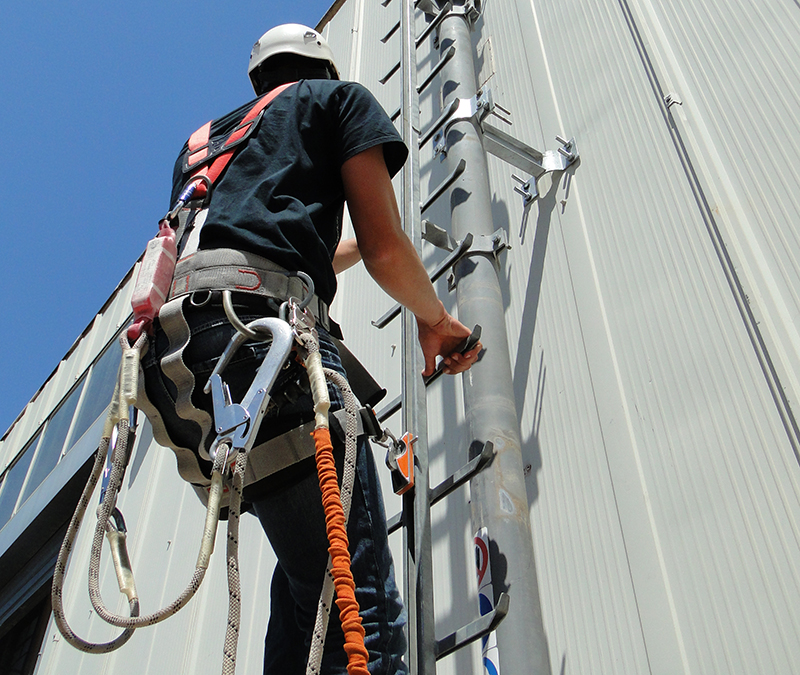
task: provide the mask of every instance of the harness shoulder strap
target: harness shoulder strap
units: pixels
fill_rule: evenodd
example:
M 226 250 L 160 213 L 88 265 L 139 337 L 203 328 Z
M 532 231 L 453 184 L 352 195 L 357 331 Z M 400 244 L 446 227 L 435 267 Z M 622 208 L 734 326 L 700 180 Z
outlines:
M 257 127 L 265 109 L 276 97 L 294 83 L 288 83 L 275 88 L 260 98 L 225 141 L 215 147 L 210 138 L 211 122 L 207 123 L 191 135 L 188 142 L 189 153 L 184 161 L 183 170 L 185 174 L 194 170 L 189 180 L 203 177 L 209 182 L 203 181 L 197 187 L 193 195 L 194 199 L 207 195 L 208 184 L 213 184 L 222 173 L 233 156 L 235 147 L 246 141 Z

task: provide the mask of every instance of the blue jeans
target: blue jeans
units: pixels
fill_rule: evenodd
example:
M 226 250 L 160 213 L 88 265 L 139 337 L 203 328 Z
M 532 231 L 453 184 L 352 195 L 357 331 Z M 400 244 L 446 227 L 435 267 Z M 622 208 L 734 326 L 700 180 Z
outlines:
M 278 559 L 272 581 L 270 618 L 265 641 L 264 675 L 304 675 L 328 554 L 328 543 L 316 469 L 311 458 L 264 480 L 247 494 Z M 406 649 L 405 612 L 396 586 L 381 491 L 373 456 L 365 436 L 359 441 L 353 499 L 347 527 L 353 574 L 369 658 L 369 672 L 373 675 L 402 675 L 408 672 L 402 658 Z M 192 336 L 183 358 L 197 378 L 193 403 L 212 412 L 210 398 L 201 391 L 215 363 L 234 331 L 220 307 L 213 303 L 197 309 L 186 302 L 185 309 Z M 267 349 L 266 345 L 250 343 L 240 350 L 223 374 L 234 401 L 240 401 Z M 145 378 L 149 397 L 159 410 L 169 407 L 170 386 L 156 366 L 167 345 L 157 326 L 155 339 L 145 362 Z M 258 438 L 270 435 L 270 426 L 280 430 L 286 421 L 313 416 L 311 396 L 295 386 L 295 394 L 266 415 Z M 322 675 L 346 675 L 347 658 L 343 648 L 344 638 L 338 616 L 338 608 L 334 605 L 325 642 Z M 319 328 L 323 365 L 344 374 L 336 349 L 325 331 Z M 268 312 L 253 299 L 234 305 L 245 323 Z M 341 476 L 343 448 L 333 432 L 335 459 Z M 330 384 L 332 411 L 342 407 L 341 393 Z

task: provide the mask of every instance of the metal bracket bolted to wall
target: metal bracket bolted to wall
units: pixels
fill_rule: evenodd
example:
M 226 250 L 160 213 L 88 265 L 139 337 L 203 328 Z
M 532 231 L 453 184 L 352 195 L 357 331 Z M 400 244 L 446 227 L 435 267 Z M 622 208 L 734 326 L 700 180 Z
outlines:
M 450 252 L 454 251 L 460 244 L 444 229 L 427 219 L 423 219 L 421 223 L 421 235 L 422 239 L 427 241 L 436 247 Z
M 422 137 L 425 141 L 434 133 L 434 156 L 442 154 L 442 160 L 447 153 L 447 133 L 452 125 L 460 121 L 470 121 L 479 132 L 483 132 L 482 125 L 486 117 L 491 114 L 507 124 L 511 124 L 510 120 L 497 112 L 499 110 L 507 115 L 511 113 L 494 101 L 490 88 L 483 88 L 473 97 L 469 99 L 455 99 L 439 118 L 432 128 Z M 424 144 L 421 140 L 420 145 Z
M 471 30 L 473 30 L 477 21 L 482 13 L 482 0 L 466 0 L 461 4 L 455 5 L 448 8 L 446 4 L 436 17 L 437 25 L 442 20 L 450 16 L 462 16 Z M 438 32 L 434 39 L 434 48 L 439 49 L 439 36 Z M 432 14 L 432 12 L 425 12 Z
M 470 28 L 474 28 L 474 25 L 482 13 L 482 0 L 465 0 L 464 4 L 456 5 L 450 11 L 450 15 L 463 15 L 469 24 Z
M 539 197 L 538 188 L 535 179 L 526 180 L 512 173 L 512 179 L 520 185 L 514 185 L 514 191 L 521 195 L 523 198 L 523 206 L 527 207 L 531 202 Z
M 542 160 L 535 165 L 537 172 L 527 171 L 533 175 L 527 180 L 512 173 L 511 177 L 519 184 L 514 186 L 514 192 L 522 196 L 522 206 L 527 209 L 534 200 L 539 198 L 539 189 L 537 182 L 541 176 L 552 171 L 562 171 L 575 162 L 578 158 L 578 149 L 575 144 L 575 138 L 567 140 L 557 135 L 556 139 L 562 146 L 554 152 L 548 152 L 542 153 Z M 507 157 L 496 152 L 493 154 L 519 167 L 519 163 L 513 162 L 514 157 Z
M 492 255 L 496 259 L 501 252 L 507 249 L 511 249 L 505 229 L 499 228 L 490 235 L 481 235 L 475 238 L 469 250 L 469 255 L 482 254 Z M 455 271 L 451 271 L 447 278 L 448 284 L 448 291 L 453 292 L 457 285 Z
M 493 127 L 483 123 L 482 127 L 484 146 L 485 150 L 537 179 L 546 173 L 557 171 L 562 171 L 578 160 L 579 154 L 576 143 L 574 138 L 567 140 L 559 136 L 555 138 L 562 145 L 557 150 L 542 152 L 537 150 Z
M 434 153 L 445 155 L 447 151 L 447 133 L 450 126 L 459 120 L 469 120 L 474 124 L 481 134 L 484 150 L 532 176 L 526 180 L 512 174 L 512 178 L 520 184 L 513 189 L 523 197 L 523 203 L 526 207 L 539 196 L 537 185 L 538 178 L 547 173 L 563 171 L 579 159 L 579 154 L 574 136 L 568 140 L 560 136 L 556 136 L 556 140 L 562 145 L 554 151 L 541 152 L 506 133 L 486 123 L 486 118 L 491 114 L 508 124 L 512 124 L 508 118 L 498 114 L 497 109 L 507 115 L 512 114 L 494 101 L 490 88 L 483 88 L 473 99 L 457 99 L 436 123 L 441 127 L 436 133 L 434 139 Z

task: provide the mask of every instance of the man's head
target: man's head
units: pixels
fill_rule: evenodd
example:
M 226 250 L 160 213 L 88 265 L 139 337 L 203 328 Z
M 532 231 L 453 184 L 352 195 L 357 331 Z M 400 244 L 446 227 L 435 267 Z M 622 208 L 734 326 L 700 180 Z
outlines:
M 271 29 L 256 42 L 251 52 L 248 74 L 256 94 L 260 95 L 283 83 L 304 79 L 339 79 L 339 74 L 334 61 L 333 54 L 326 40 L 317 31 L 299 24 L 284 24 Z

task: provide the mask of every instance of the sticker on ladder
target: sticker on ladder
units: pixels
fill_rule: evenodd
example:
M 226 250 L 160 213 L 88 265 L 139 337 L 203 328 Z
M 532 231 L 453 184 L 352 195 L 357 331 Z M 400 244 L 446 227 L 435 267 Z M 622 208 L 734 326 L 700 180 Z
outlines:
M 478 585 L 479 612 L 482 617 L 494 610 L 494 593 L 492 581 L 488 531 L 485 527 L 479 530 L 474 538 Z M 499 655 L 495 631 L 482 638 L 482 659 L 485 672 L 489 675 L 499 675 Z

